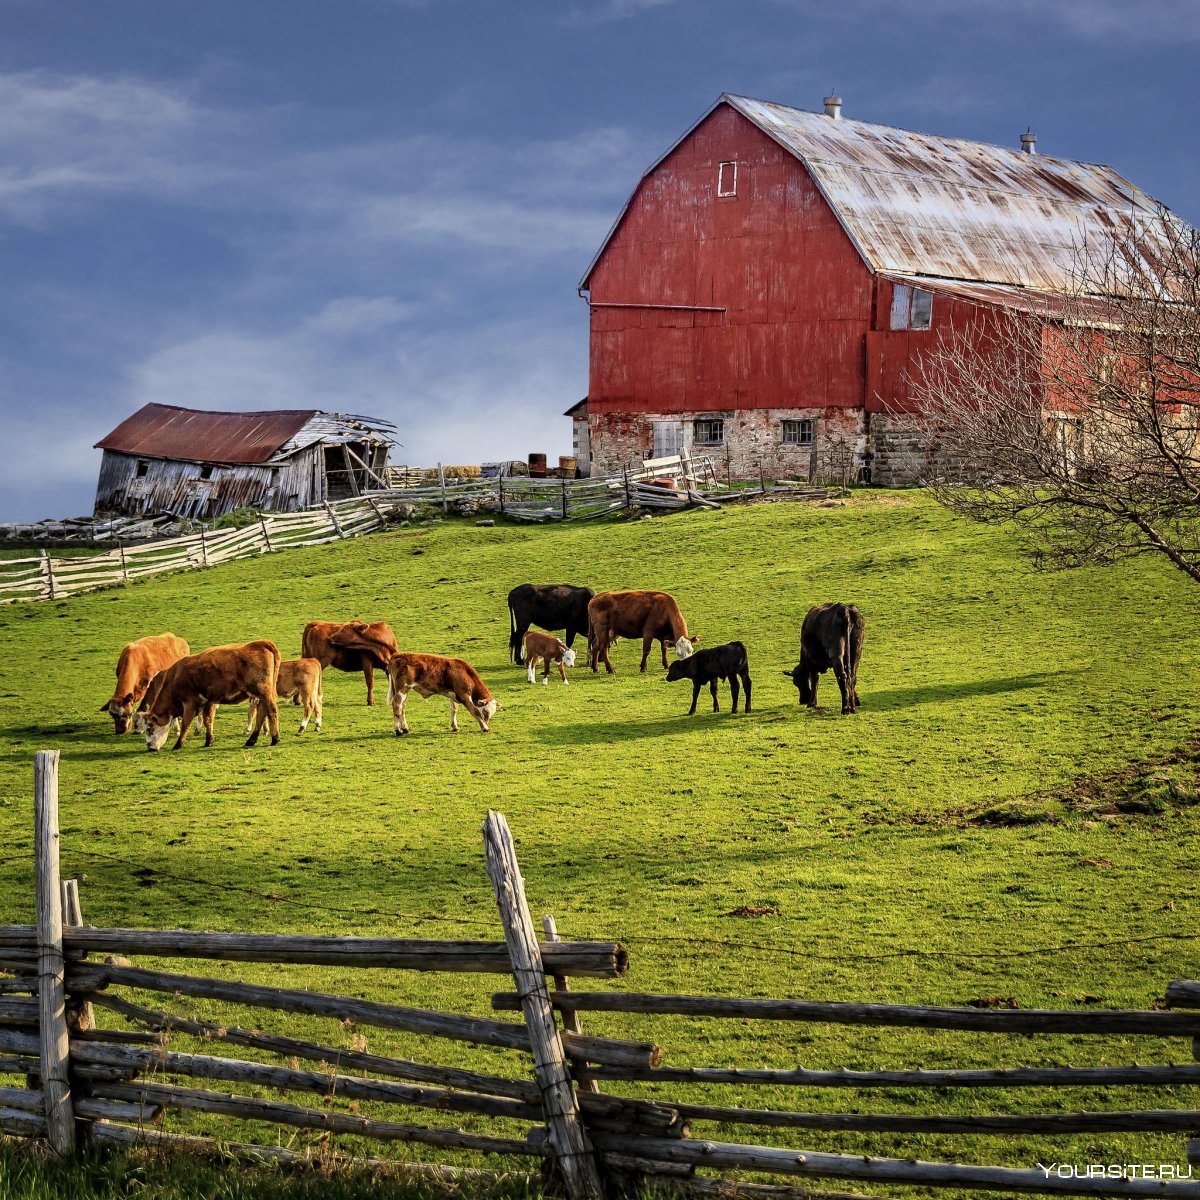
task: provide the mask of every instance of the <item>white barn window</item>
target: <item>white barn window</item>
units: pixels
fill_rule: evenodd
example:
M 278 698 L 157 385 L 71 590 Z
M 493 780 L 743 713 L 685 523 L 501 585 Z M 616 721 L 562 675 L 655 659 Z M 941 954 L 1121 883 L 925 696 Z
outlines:
M 693 426 L 693 440 L 695 444 L 704 445 L 722 445 L 724 440 L 724 420 L 716 418 L 694 419 Z
M 813 419 L 783 419 L 781 423 L 782 444 L 789 445 L 807 446 L 813 444 L 814 428 Z
M 901 284 L 895 284 L 893 290 L 889 326 L 891 330 L 927 330 L 931 329 L 933 296 L 931 292 Z
M 737 192 L 737 183 L 738 165 L 736 161 L 728 161 L 719 163 L 717 182 L 717 197 L 734 197 Z

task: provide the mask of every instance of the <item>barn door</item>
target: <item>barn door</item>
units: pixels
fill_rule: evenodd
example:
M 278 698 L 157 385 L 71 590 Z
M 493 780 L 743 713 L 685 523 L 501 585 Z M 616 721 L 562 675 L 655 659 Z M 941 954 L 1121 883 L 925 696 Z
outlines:
M 679 420 L 654 420 L 653 425 L 653 450 L 652 457 L 656 459 L 681 454 L 683 447 L 683 422 Z

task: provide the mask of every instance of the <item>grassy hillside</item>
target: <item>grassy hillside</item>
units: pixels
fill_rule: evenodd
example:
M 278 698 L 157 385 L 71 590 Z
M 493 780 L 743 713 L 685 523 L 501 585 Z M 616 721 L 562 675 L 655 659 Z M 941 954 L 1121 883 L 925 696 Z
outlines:
M 1196 974 L 1200 931 L 1193 853 L 1199 813 L 1194 751 L 1200 637 L 1193 586 L 1153 561 L 1053 575 L 1032 573 L 1001 532 L 960 523 L 917 494 L 862 495 L 842 509 L 773 504 L 613 525 L 484 528 L 448 522 L 191 573 L 58 603 L 0 607 L 0 920 L 32 918 L 30 761 L 36 748 L 60 748 L 65 871 L 82 876 L 85 916 L 96 924 L 484 937 L 498 936 L 478 828 L 489 806 L 509 816 L 536 911 L 553 911 L 564 937 L 622 938 L 631 949 L 633 989 L 943 1003 L 1012 996 L 1022 1006 L 1151 1005 L 1169 978 Z M 296 737 L 297 709 L 285 708 L 282 745 L 242 749 L 243 708 L 221 711 L 215 747 L 152 755 L 95 710 L 110 694 L 114 660 L 126 639 L 170 629 L 201 646 L 268 636 L 294 656 L 307 619 L 387 618 L 404 649 L 464 655 L 479 669 L 503 706 L 486 737 L 467 721 L 451 736 L 445 700 L 410 703 L 411 737 L 394 739 L 387 704 L 365 708 L 361 677 L 327 673 L 324 732 Z M 576 669 L 569 686 L 530 687 L 507 659 L 506 591 L 525 580 L 672 590 L 702 645 L 744 640 L 755 680 L 753 715 L 686 714 L 691 688 L 637 672 L 638 650 L 622 641 L 612 678 Z M 588 1031 L 655 1038 L 675 1063 L 850 1067 L 1188 1060 L 1188 1049 L 1113 1038 L 1099 1047 L 1051 1037 L 1018 1043 L 978 1036 L 593 1016 Z M 856 601 L 868 620 L 857 716 L 841 718 L 831 675 L 822 680 L 823 713 L 800 711 L 790 680 L 804 611 L 823 599 Z M 1181 1162 L 1183 1139 L 901 1139 L 795 1133 L 790 1144 L 1033 1165 L 1034 1157 L 1153 1152 L 1134 1161 Z M 482 1013 L 498 980 L 230 967 L 231 974 Z M 917 1092 L 868 1097 L 840 1091 L 754 1097 L 781 1107 L 913 1107 Z M 1200 1106 L 1197 1095 L 1075 1094 L 1050 1098 L 1063 1107 Z M 934 1098 L 944 1112 L 1038 1107 L 1030 1096 L 950 1093 Z M 372 1049 L 431 1055 L 403 1038 L 367 1030 Z M 316 1023 L 262 1016 L 268 1028 L 338 1037 Z M 477 1065 L 490 1057 L 446 1043 L 432 1057 Z M 219 1128 L 170 1115 L 172 1128 Z M 179 1002 L 179 1012 L 217 1012 L 200 1002 Z

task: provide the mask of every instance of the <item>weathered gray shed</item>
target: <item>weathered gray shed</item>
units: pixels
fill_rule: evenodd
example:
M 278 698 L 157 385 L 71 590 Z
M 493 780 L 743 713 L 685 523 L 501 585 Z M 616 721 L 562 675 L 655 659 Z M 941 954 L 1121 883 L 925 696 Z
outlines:
M 242 506 L 285 512 L 386 487 L 385 470 L 394 430 L 389 423 L 371 418 L 310 410 L 278 410 L 258 412 L 214 412 L 151 403 L 144 406 L 96 444 L 103 452 L 95 505 L 96 514 L 136 515 L 159 512 L 209 520 Z

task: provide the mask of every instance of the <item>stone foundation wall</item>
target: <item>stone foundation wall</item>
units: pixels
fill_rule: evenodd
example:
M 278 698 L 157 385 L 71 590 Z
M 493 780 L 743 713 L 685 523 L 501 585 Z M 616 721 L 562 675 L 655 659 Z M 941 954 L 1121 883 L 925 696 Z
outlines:
M 915 486 L 933 470 L 953 465 L 939 441 L 936 428 L 918 416 L 871 413 L 869 421 L 869 439 L 871 455 L 871 480 L 876 486 L 889 487 Z
M 672 414 L 592 414 L 589 419 L 593 474 L 617 473 L 625 466 L 634 467 L 653 454 L 655 420 L 682 420 L 684 449 L 694 457 L 709 457 L 720 479 L 757 479 L 760 472 L 767 478 L 808 478 L 815 462 L 818 477 L 846 472 L 851 482 L 860 481 L 869 459 L 866 414 L 860 409 L 830 408 L 822 409 L 748 409 Z M 783 419 L 813 420 L 813 445 L 783 444 Z M 707 444 L 695 441 L 695 420 L 721 419 L 724 423 L 722 444 Z

